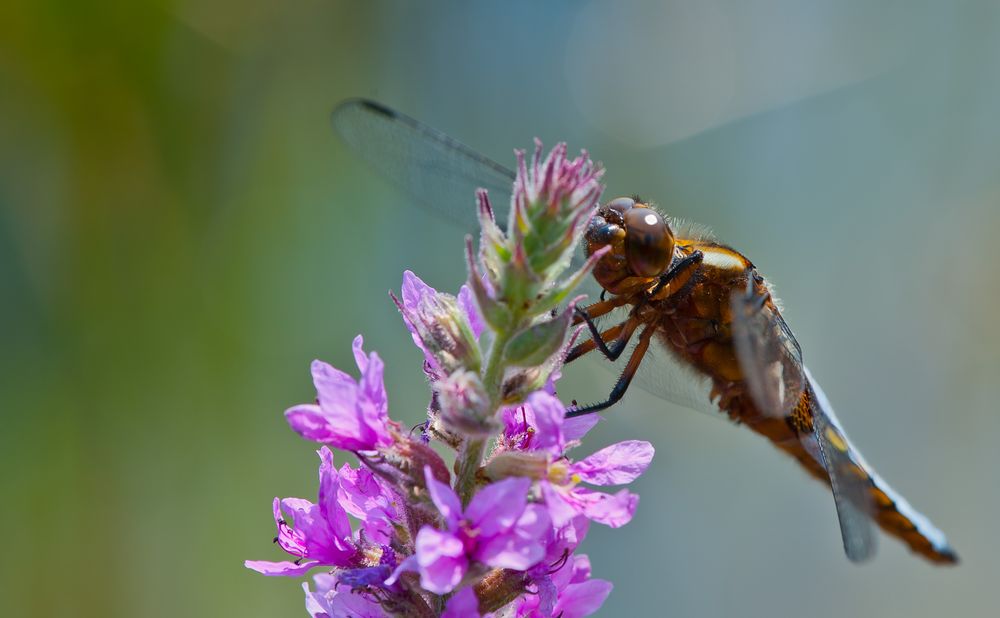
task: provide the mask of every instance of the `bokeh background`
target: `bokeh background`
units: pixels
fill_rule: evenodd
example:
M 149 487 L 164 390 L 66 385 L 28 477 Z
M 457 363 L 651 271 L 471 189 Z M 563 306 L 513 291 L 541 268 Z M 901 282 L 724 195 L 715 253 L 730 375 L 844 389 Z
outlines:
M 3 503 L 0 611 L 4 616 L 304 616 L 299 582 L 258 576 L 242 568 L 243 558 L 274 558 L 271 497 L 315 495 L 316 455 L 282 422 L 282 409 L 313 397 L 307 365 L 316 356 L 349 368 L 351 338 L 359 332 L 385 357 L 392 413 L 418 423 L 427 397 L 419 359 L 386 293 L 409 267 L 443 290 L 462 283 L 461 231 L 430 216 L 358 161 L 331 133 L 327 116 L 337 100 L 373 96 L 446 131 L 505 163 L 534 136 L 587 148 L 607 166 L 608 195 L 639 192 L 675 215 L 709 225 L 775 281 L 809 363 L 870 463 L 947 533 L 964 560 L 957 569 L 933 569 L 884 536 L 876 561 L 858 568 L 843 558 L 832 499 L 790 462 L 748 431 L 634 391 L 588 439 L 584 450 L 638 436 L 655 441 L 658 457 L 637 488 L 643 499 L 634 522 L 617 532 L 594 526 L 585 546 L 597 576 L 616 582 L 603 616 L 993 616 L 1000 600 L 1000 449 L 1000 331 L 997 320 L 1000 291 L 1000 6 L 993 2 L 698 1 L 441 3 L 229 0 L 89 3 L 13 0 L 0 7 L 0 485 Z M 586 400 L 597 398 L 613 379 L 603 368 L 582 363 L 567 370 L 561 393 Z

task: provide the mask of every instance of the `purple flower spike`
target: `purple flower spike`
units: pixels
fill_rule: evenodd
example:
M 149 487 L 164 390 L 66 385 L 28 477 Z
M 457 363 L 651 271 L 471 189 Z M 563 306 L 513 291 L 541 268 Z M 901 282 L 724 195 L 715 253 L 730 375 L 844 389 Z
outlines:
M 550 525 L 548 514 L 541 506 L 527 504 L 527 495 L 532 480 L 525 478 L 511 478 L 486 486 L 475 495 L 464 512 L 457 494 L 448 486 L 436 480 L 428 468 L 425 472 L 427 487 L 431 498 L 443 517 L 447 530 L 441 531 L 426 525 L 417 534 L 415 554 L 403 562 L 386 584 L 394 583 L 402 571 L 419 570 L 422 588 L 437 594 L 446 594 L 456 587 L 468 571 L 471 562 L 476 561 L 493 567 L 526 570 L 545 557 L 544 539 Z
M 387 411 L 387 399 L 383 381 L 383 363 L 376 353 L 365 356 L 362 349 L 363 340 L 360 334 L 353 342 L 354 355 L 362 377 L 357 381 L 347 374 L 321 361 L 313 361 L 312 374 L 317 393 L 317 404 L 304 404 L 292 407 L 285 412 L 285 416 L 291 427 L 304 438 L 345 450 L 356 451 L 370 451 L 393 444 Z

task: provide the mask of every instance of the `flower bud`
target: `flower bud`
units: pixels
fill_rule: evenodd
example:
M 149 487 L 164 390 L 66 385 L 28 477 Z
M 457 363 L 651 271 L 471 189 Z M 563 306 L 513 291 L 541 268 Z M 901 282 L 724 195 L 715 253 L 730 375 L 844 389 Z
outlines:
M 566 143 L 558 143 L 542 161 L 542 143 L 536 139 L 536 146 L 529 166 L 522 152 L 518 152 L 518 174 L 515 181 L 511 216 L 508 232 L 514 243 L 513 254 L 522 253 L 527 256 L 530 269 L 536 278 L 545 284 L 553 282 L 568 265 L 574 248 L 584 233 L 587 224 L 597 207 L 602 189 L 599 180 L 604 171 L 592 162 L 585 152 L 573 160 L 568 160 Z
M 527 477 L 538 480 L 546 478 L 548 474 L 548 455 L 543 452 L 517 451 L 507 451 L 495 455 L 485 466 L 486 475 L 493 481 L 509 477 Z
M 450 474 L 448 466 L 432 447 L 423 443 L 418 440 L 397 435 L 397 439 L 390 448 L 383 450 L 376 457 L 359 456 L 367 467 L 400 490 L 412 492 L 414 488 L 424 487 L 426 467 L 431 470 L 435 478 L 442 482 L 450 482 Z
M 563 313 L 553 318 L 540 321 L 524 329 L 513 336 L 504 350 L 505 360 L 510 365 L 525 367 L 533 367 L 545 364 L 552 356 L 558 352 L 565 342 L 568 329 L 572 321 L 575 304 L 575 300 L 569 304 Z
M 598 205 L 602 187 L 599 181 L 604 171 L 584 152 L 573 160 L 567 159 L 567 149 L 564 143 L 557 144 L 543 160 L 541 144 L 538 140 L 529 165 L 523 151 L 517 151 L 518 163 L 506 233 L 502 232 L 494 220 L 492 207 L 484 191 L 477 193 L 481 231 L 478 261 L 468 252 L 470 282 L 485 319 L 496 331 L 502 331 L 538 316 L 560 303 L 593 265 L 589 263 L 584 271 L 562 284 L 557 280 L 571 261 L 572 255 Z M 493 290 L 488 291 L 480 281 L 484 274 Z
M 440 419 L 450 429 L 458 433 L 478 437 L 486 437 L 496 432 L 499 428 L 499 423 L 495 420 L 488 396 L 478 374 L 464 370 L 458 370 L 442 380 L 437 381 L 434 385 L 441 410 Z
M 424 352 L 432 373 L 439 375 L 447 375 L 458 369 L 479 370 L 481 359 L 478 345 L 467 317 L 461 309 L 454 296 L 436 291 L 428 286 L 411 272 L 405 271 L 402 291 L 402 301 L 390 293 L 416 343 Z

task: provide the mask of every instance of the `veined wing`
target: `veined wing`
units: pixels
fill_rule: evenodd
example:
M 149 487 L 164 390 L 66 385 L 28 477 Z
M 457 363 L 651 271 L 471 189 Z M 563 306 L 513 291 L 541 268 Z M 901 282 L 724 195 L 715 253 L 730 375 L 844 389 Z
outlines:
M 762 306 L 748 300 L 746 295 L 739 294 L 730 300 L 733 313 L 733 340 L 742 371 L 752 398 L 759 411 L 773 418 L 788 419 L 797 429 L 799 441 L 804 451 L 819 467 L 803 462 L 815 475 L 824 472 L 834 497 L 846 555 L 854 562 L 862 562 L 874 555 L 877 544 L 873 521 L 934 563 L 954 563 L 958 558 L 940 531 L 874 472 L 848 438 L 825 394 L 802 362 L 799 347 L 777 310 L 769 303 L 756 312 L 753 308 Z
M 487 188 L 498 221 L 502 227 L 506 224 L 515 173 L 507 168 L 441 132 L 377 102 L 364 99 L 352 99 L 340 103 L 333 111 L 331 121 L 335 130 L 346 143 L 380 174 L 403 190 L 425 207 L 470 233 L 475 233 L 479 228 L 475 198 L 476 188 Z
M 341 138 L 375 170 L 410 195 L 421 206 L 467 233 L 478 234 L 479 228 L 475 191 L 481 187 L 488 191 L 496 220 L 502 229 L 506 229 L 515 173 L 509 169 L 442 132 L 375 101 L 364 99 L 352 99 L 340 103 L 332 112 L 331 123 Z M 589 276 L 578 290 L 594 299 L 601 290 Z M 586 261 L 581 247 L 575 250 L 567 275 L 579 269 Z
M 845 515 L 851 522 L 844 537 L 845 549 L 853 560 L 862 560 L 874 553 L 874 538 L 868 518 L 874 521 L 888 533 L 899 538 L 913 550 L 933 562 L 941 564 L 956 564 L 958 558 L 945 536 L 930 520 L 915 509 L 868 465 L 857 448 L 852 445 L 821 388 L 806 368 L 805 372 L 811 393 L 814 431 L 827 456 L 830 469 L 838 470 L 834 477 L 840 484 L 838 501 L 846 501 L 856 508 L 840 511 L 842 527 Z M 867 530 L 854 523 L 855 519 L 864 519 Z
M 748 291 L 744 294 L 734 294 L 731 299 L 733 343 L 741 371 L 754 401 L 763 414 L 778 418 L 786 417 L 797 405 L 804 389 L 806 381 L 800 347 L 774 304 L 769 302 L 766 290 L 758 292 L 754 288 L 755 276 L 750 276 L 748 282 Z
M 755 278 L 750 276 L 747 293 L 734 293 L 731 299 L 733 344 L 746 385 L 759 412 L 771 418 L 791 418 L 799 427 L 798 437 L 804 449 L 825 470 L 835 501 L 845 552 L 851 561 L 860 562 L 872 557 L 876 546 L 873 528 L 869 515 L 872 511 L 867 472 L 853 461 L 846 438 L 833 418 L 832 409 L 817 385 L 813 384 L 803 363 L 800 347 L 775 306 L 754 289 Z
M 876 513 L 871 490 L 874 480 L 859 453 L 853 448 L 839 424 L 825 395 L 806 369 L 805 371 L 809 384 L 813 433 L 806 437 L 807 447 L 815 445 L 821 462 L 829 474 L 830 483 L 836 505 L 845 553 L 852 562 L 862 562 L 872 558 L 878 545 L 871 519 Z

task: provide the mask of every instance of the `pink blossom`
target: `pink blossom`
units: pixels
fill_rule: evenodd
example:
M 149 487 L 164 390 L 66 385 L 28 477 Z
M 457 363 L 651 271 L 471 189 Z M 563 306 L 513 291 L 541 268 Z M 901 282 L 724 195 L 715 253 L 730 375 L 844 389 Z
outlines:
M 558 526 L 566 525 L 576 515 L 581 514 L 594 521 L 613 527 L 619 527 L 629 522 L 638 504 L 638 496 L 624 489 L 614 494 L 599 492 L 586 487 L 582 483 L 600 486 L 629 484 L 644 472 L 653 457 L 654 449 L 650 443 L 643 441 L 624 441 L 605 448 L 578 462 L 574 462 L 562 455 L 594 424 L 581 424 L 574 419 L 566 420 L 564 407 L 560 401 L 543 390 L 531 395 L 523 408 L 519 422 L 516 413 L 504 419 L 509 443 L 519 445 L 522 450 L 542 451 L 550 455 L 547 477 L 539 483 L 553 522 Z M 518 441 L 518 435 L 527 437 Z
M 349 375 L 319 360 L 312 362 L 312 374 L 317 393 L 317 403 L 294 406 L 285 412 L 285 416 L 291 427 L 304 438 L 326 444 L 336 448 L 353 451 L 369 451 L 390 445 L 393 441 L 387 411 L 387 400 L 383 379 L 383 363 L 376 353 L 365 355 L 362 349 L 363 339 L 360 335 L 354 339 L 353 347 L 356 363 L 361 373 L 360 379 L 356 381 Z
M 516 614 L 517 618 L 545 618 L 551 616 L 560 616 L 564 618 L 582 618 L 597 612 L 613 588 L 611 582 L 598 579 L 590 579 L 590 562 L 586 555 L 576 555 L 566 560 L 563 566 L 546 577 L 537 594 L 525 595 L 515 602 Z
M 551 523 L 543 507 L 527 504 L 527 495 L 532 480 L 525 478 L 509 478 L 482 488 L 464 510 L 457 494 L 448 486 L 436 480 L 428 467 L 425 471 L 427 488 L 431 499 L 443 517 L 446 529 L 441 531 L 426 525 L 417 534 L 414 554 L 403 562 L 387 583 L 394 582 L 402 571 L 415 570 L 420 573 L 422 588 L 438 594 L 448 593 L 461 582 L 473 561 L 500 568 L 526 570 L 544 557 L 544 537 Z
M 273 512 L 278 531 L 275 541 L 286 552 L 299 558 L 293 562 L 246 561 L 244 566 L 268 576 L 299 576 L 316 566 L 349 566 L 353 561 L 357 552 L 346 510 L 336 501 L 339 480 L 330 449 L 323 447 L 318 453 L 321 459 L 318 504 L 299 498 L 274 499 Z M 291 524 L 284 518 L 283 509 L 291 515 Z
M 339 471 L 339 483 L 337 500 L 349 514 L 361 521 L 363 530 L 368 541 L 388 545 L 391 539 L 393 521 L 399 521 L 401 517 L 399 499 L 396 493 L 377 476 L 365 468 L 352 469 L 346 462 Z
M 336 577 L 327 573 L 321 573 L 314 576 L 315 591 L 311 591 L 307 583 L 303 583 L 306 609 L 312 618 L 384 618 L 388 616 L 379 604 L 368 594 L 353 591 L 351 586 L 338 582 Z
M 564 406 L 554 395 L 554 384 L 551 388 L 531 394 L 525 403 L 519 406 L 506 408 L 501 412 L 504 429 L 499 439 L 500 448 L 511 450 L 544 451 L 559 457 L 569 448 L 576 445 L 580 439 L 602 419 L 598 414 L 592 414 L 566 419 Z M 558 373 L 553 375 L 558 378 Z

